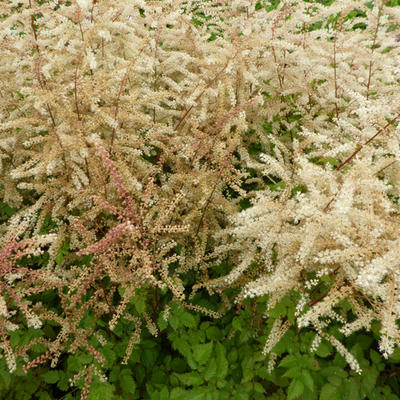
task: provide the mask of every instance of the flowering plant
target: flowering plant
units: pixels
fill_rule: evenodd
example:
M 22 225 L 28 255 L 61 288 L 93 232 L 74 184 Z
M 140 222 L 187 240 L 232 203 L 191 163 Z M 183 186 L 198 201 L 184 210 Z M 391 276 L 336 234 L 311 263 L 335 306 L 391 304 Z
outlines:
M 94 375 L 103 381 L 107 360 L 102 347 L 112 336 L 128 325 L 122 361 L 128 364 L 145 326 L 154 338 L 160 334 L 171 309 L 194 310 L 214 319 L 229 313 L 236 305 L 238 313 L 247 301 L 265 303 L 264 315 L 272 323 L 264 325 L 264 357 L 268 352 L 271 371 L 277 356 L 276 348 L 293 326 L 313 333 L 309 351 L 316 351 L 323 339 L 329 342 L 358 374 L 362 370 L 356 358 L 329 329 L 337 323 L 342 336 L 380 324 L 379 350 L 388 359 L 400 343 L 400 312 L 398 264 L 399 206 L 399 43 L 400 10 L 390 2 L 362 3 L 356 0 L 279 2 L 236 0 L 230 2 L 189 0 L 55 1 L 1 1 L 0 6 L 1 64 L 0 131 L 1 202 L 11 210 L 0 227 L 1 292 L 0 305 L 1 345 L 10 370 L 15 372 L 19 359 L 25 371 L 49 361 L 54 368 L 65 353 L 88 352 L 93 360 L 70 378 L 72 383 L 84 380 L 82 398 L 87 398 Z M 9 333 L 23 327 L 39 329 L 52 334 L 40 334 L 32 346 L 12 346 Z M 294 299 L 293 313 L 270 316 L 289 297 Z M 57 308 L 47 297 L 58 298 Z

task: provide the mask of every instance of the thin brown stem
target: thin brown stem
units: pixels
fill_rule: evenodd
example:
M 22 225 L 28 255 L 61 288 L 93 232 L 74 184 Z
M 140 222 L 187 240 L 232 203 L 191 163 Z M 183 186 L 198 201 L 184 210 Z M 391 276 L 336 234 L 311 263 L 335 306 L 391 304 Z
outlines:
M 219 176 L 208 198 L 204 207 L 203 208 L 201 217 L 196 230 L 196 235 L 198 235 L 198 233 L 202 224 L 207 208 L 208 207 L 210 203 L 214 193 L 220 180 Z
M 392 165 L 398 161 L 396 160 L 395 160 L 391 162 L 384 167 L 377 171 L 375 174 L 378 174 L 384 170 Z
M 217 74 L 207 85 L 199 95 L 198 95 L 194 101 L 194 103 L 198 103 L 197 102 L 203 95 L 207 89 L 211 87 L 211 86 L 219 77 L 225 70 L 227 67 L 231 59 L 229 59 L 224 66 Z M 186 111 L 175 127 L 176 128 L 173 129 L 178 130 L 185 119 L 190 112 L 194 107 L 194 105 L 191 105 Z M 233 58 L 237 57 L 235 55 Z
M 333 59 L 334 75 L 334 79 L 335 95 L 336 100 L 338 98 L 338 94 L 337 75 L 337 71 L 336 52 L 336 44 L 337 40 L 336 31 L 335 34 L 333 46 L 333 53 L 334 61 Z M 335 101 L 336 119 L 339 116 L 338 109 L 337 101 Z
M 372 141 L 379 135 L 385 131 L 389 127 L 395 123 L 400 117 L 400 113 L 399 112 L 396 116 L 367 141 L 356 149 L 347 159 L 340 164 L 337 168 L 338 172 L 340 170 L 347 164 L 360 152 L 362 148 L 369 144 Z
M 81 22 L 79 20 L 79 25 L 81 36 L 82 41 L 84 42 L 84 34 L 82 28 Z
M 81 121 L 81 117 L 78 104 L 77 86 L 77 74 L 79 65 L 78 63 L 75 70 L 74 79 L 74 94 L 76 110 L 77 112 L 78 120 Z
M 372 47 L 371 52 L 371 58 L 373 54 L 376 46 L 377 33 L 378 33 L 379 26 L 383 4 L 382 2 L 380 6 L 378 12 L 377 23 L 374 34 Z M 372 70 L 373 62 L 372 59 L 369 64 L 369 69 L 367 85 L 366 99 L 368 100 L 370 93 L 370 86 L 372 74 Z
M 125 84 L 129 77 L 129 75 L 130 69 L 133 63 L 131 63 L 127 68 L 126 72 L 121 82 L 119 90 L 117 95 L 116 104 L 114 112 L 114 120 L 117 120 L 120 104 L 120 98 L 122 94 Z M 112 150 L 116 132 L 116 127 L 113 127 L 110 145 L 109 149 L 109 153 L 112 154 Z M 141 56 L 140 55 L 144 49 L 144 47 L 143 46 L 139 52 L 138 56 Z M 118 120 L 117 123 L 119 125 Z

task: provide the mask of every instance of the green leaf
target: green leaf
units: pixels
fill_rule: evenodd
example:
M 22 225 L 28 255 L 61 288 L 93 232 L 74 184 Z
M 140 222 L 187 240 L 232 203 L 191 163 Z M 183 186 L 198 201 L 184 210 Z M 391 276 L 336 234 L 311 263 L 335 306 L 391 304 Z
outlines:
M 172 342 L 172 344 L 173 348 L 179 351 L 183 356 L 187 357 L 190 353 L 191 349 L 187 341 L 179 337 L 177 339 Z
M 3 217 L 3 216 L 10 217 L 16 213 L 17 209 L 10 206 L 6 203 L 2 202 L 0 202 L 0 216 Z
M 52 384 L 56 383 L 59 379 L 59 371 L 55 370 L 50 370 L 43 374 L 43 380 L 47 383 Z
M 219 379 L 223 379 L 227 376 L 228 372 L 228 362 L 225 355 L 225 349 L 223 345 L 219 342 L 217 342 L 216 345 L 216 355 L 217 371 L 218 377 Z
M 310 161 L 316 164 L 321 165 L 328 163 L 332 165 L 333 166 L 338 166 L 339 164 L 339 162 L 337 158 L 329 157 L 316 157 L 309 160 Z
M 297 356 L 293 355 L 289 355 L 285 357 L 284 357 L 280 363 L 279 366 L 282 367 L 290 368 L 291 367 L 298 366 L 299 364 L 299 360 Z
M 334 366 L 330 367 L 326 367 L 322 369 L 321 368 L 320 374 L 326 377 L 333 376 L 342 377 L 340 378 L 345 378 L 348 376 L 347 372 L 342 369 L 342 368 Z
M 241 319 L 237 316 L 235 316 L 232 320 L 232 326 L 233 328 L 238 330 L 240 331 L 242 327 L 241 323 Z
M 257 382 L 255 382 L 254 385 L 254 391 L 258 393 L 263 393 L 265 392 L 265 388 L 263 387 L 261 383 Z
M 316 354 L 320 357 L 324 358 L 329 356 L 332 352 L 332 345 L 329 343 L 325 342 L 321 342 L 319 345 L 317 351 L 316 349 Z
M 199 373 L 195 372 L 188 372 L 190 373 L 176 374 L 175 374 L 182 383 L 187 386 L 197 386 L 202 385 L 203 381 Z
M 363 390 L 367 393 L 373 390 L 373 389 L 376 385 L 377 379 L 379 375 L 379 373 L 375 366 L 372 366 L 363 372 L 362 377 L 362 386 Z
M 232 400 L 247 400 L 249 399 L 249 395 L 245 392 L 238 392 L 240 393 L 236 393 L 234 397 L 233 396 Z
M 302 381 L 305 385 L 307 387 L 312 391 L 314 391 L 314 382 L 312 377 L 309 371 L 305 369 L 303 369 L 302 374 L 302 378 L 301 376 Z
M 269 312 L 270 317 L 275 318 L 286 316 L 287 311 L 287 307 L 284 305 L 282 301 L 281 301 L 274 306 Z
M 59 251 L 56 256 L 55 260 L 58 266 L 60 266 L 61 265 L 64 258 L 64 254 L 60 251 Z
M 378 364 L 382 362 L 382 358 L 379 353 L 372 349 L 370 351 L 370 356 L 371 360 L 374 364 Z
M 142 296 L 137 295 L 139 296 L 134 296 L 134 304 L 136 309 L 139 314 L 141 314 L 145 311 L 146 305 L 145 298 Z
M 134 380 L 131 375 L 124 374 L 120 376 L 119 382 L 121 387 L 125 392 L 133 394 L 134 393 L 135 393 L 136 388 L 136 384 Z
M 180 324 L 180 320 L 178 318 L 174 313 L 170 313 L 168 320 L 169 323 L 174 330 L 177 330 Z
M 67 391 L 69 389 L 70 385 L 69 381 L 68 380 L 66 375 L 64 375 L 57 383 L 57 388 L 58 388 L 63 391 Z
M 313 392 L 309 389 L 306 386 L 304 390 L 304 391 L 301 397 L 301 400 L 318 400 L 318 396 L 319 397 L 317 393 Z
M 184 399 L 191 400 L 206 400 L 206 396 L 209 391 L 210 393 L 210 388 L 206 387 L 199 387 L 201 388 L 196 388 L 188 392 L 188 397 L 187 397 Z
M 198 325 L 197 324 L 195 317 L 189 312 L 185 310 L 184 310 L 180 313 L 179 318 L 180 320 L 183 325 L 189 328 L 194 328 Z
M 109 380 L 110 382 L 114 382 L 119 380 L 120 372 L 120 366 L 118 365 L 114 365 L 111 371 L 109 376 Z
M 147 368 L 152 367 L 155 363 L 157 359 L 158 355 L 157 349 L 153 348 L 145 348 L 142 354 L 141 360 L 142 360 L 143 365 Z
M 209 381 L 217 375 L 217 363 L 215 358 L 212 358 L 211 360 L 206 367 L 205 371 L 203 373 L 204 378 L 208 381 Z
M 106 363 L 108 366 L 112 366 L 117 357 L 110 344 L 106 344 L 101 350 L 101 352 L 105 358 L 106 362 Z
M 392 361 L 396 361 L 396 362 L 400 361 L 400 348 L 396 347 L 393 352 L 390 356 L 389 359 Z
M 90 387 L 89 396 L 88 394 L 87 400 L 97 400 L 108 399 L 112 399 L 116 398 L 113 395 L 114 390 L 114 386 L 110 384 L 107 382 L 94 382 Z
M 222 330 L 214 326 L 210 326 L 206 331 L 206 335 L 209 340 L 216 340 L 216 341 L 220 340 L 222 336 Z
M 69 238 L 65 239 L 58 251 L 56 256 L 55 260 L 58 266 L 60 266 L 61 265 L 63 261 L 65 256 L 69 253 Z
M 166 386 L 164 386 L 160 392 L 160 394 L 159 399 L 162 400 L 169 400 L 169 394 L 168 390 Z
M 326 384 L 321 388 L 320 400 L 341 400 L 341 397 L 338 391 L 337 387 L 330 384 Z
M 337 376 L 333 375 L 332 376 L 328 376 L 327 379 L 329 382 L 329 383 L 333 384 L 333 385 L 338 387 L 342 386 L 343 382 L 343 379 Z
M 52 400 L 51 396 L 48 393 L 44 392 L 40 392 L 36 394 L 39 396 L 39 400 Z
M 353 379 L 345 383 L 344 387 L 344 391 L 345 395 L 342 400 L 361 400 L 359 390 L 359 385 L 357 381 Z
M 304 390 L 304 385 L 300 380 L 294 379 L 289 386 L 288 390 L 288 394 L 287 399 L 290 400 L 298 398 L 301 396 Z
M 168 325 L 168 321 L 165 320 L 163 314 L 160 314 L 158 318 L 158 324 L 160 331 L 162 331 L 166 329 Z
M 195 361 L 196 361 L 201 365 L 205 364 L 209 358 L 212 352 L 213 346 L 213 342 L 208 342 L 210 343 L 202 344 L 198 344 L 194 346 L 193 347 L 193 354 Z
M 298 365 L 298 366 L 290 368 L 282 375 L 283 377 L 294 378 L 300 378 L 302 375 L 302 369 L 300 365 Z

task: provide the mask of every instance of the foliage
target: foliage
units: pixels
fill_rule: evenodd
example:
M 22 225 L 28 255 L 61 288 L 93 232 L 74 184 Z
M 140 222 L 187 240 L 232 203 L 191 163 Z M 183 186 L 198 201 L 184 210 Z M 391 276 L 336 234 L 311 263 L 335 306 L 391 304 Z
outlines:
M 310 347 L 316 335 L 308 329 L 290 329 L 275 350 L 280 359 L 277 366 L 271 371 L 266 358 L 260 350 L 260 346 L 266 339 L 268 330 L 258 320 L 265 307 L 264 303 L 252 301 L 243 305 L 242 313 L 231 311 L 221 319 L 209 319 L 175 304 L 171 307 L 167 322 L 161 313 L 157 323 L 161 333 L 156 340 L 144 330 L 141 342 L 135 346 L 127 363 L 123 364 L 129 332 L 132 328 L 128 322 L 121 325 L 100 349 L 105 359 L 104 377 L 94 377 L 88 399 L 106 398 L 112 400 L 131 398 L 161 399 L 292 399 L 398 399 L 400 392 L 399 382 L 396 373 L 400 354 L 397 350 L 386 362 L 378 352 L 378 334 L 356 333 L 345 340 L 345 344 L 358 360 L 363 370 L 361 376 L 349 369 L 344 358 L 336 353 L 329 343 L 324 341 L 310 354 Z M 9 374 L 4 358 L 0 365 L 1 371 L 0 398 L 27 399 L 80 399 L 80 392 L 70 387 L 70 382 L 83 368 L 92 366 L 92 357 L 85 352 L 79 351 L 74 354 L 65 354 L 54 369 L 40 367 L 30 370 L 25 376 L 20 365 L 15 374 Z M 33 329 L 13 335 L 13 343 L 28 342 L 36 335 Z M 74 379 L 79 388 L 84 385 L 83 379 Z M 287 303 L 286 312 L 291 313 L 294 306 Z M 164 305 L 168 296 L 161 296 L 160 300 Z M 333 335 L 339 335 L 337 327 Z M 48 326 L 42 330 L 52 329 Z M 99 324 L 104 330 L 104 324 Z

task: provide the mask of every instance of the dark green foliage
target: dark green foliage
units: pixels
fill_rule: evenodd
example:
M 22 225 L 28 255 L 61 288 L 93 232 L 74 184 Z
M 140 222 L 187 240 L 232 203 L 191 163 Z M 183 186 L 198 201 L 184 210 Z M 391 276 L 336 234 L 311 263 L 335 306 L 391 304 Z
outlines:
M 241 312 L 231 311 L 218 320 L 192 312 L 177 303 L 170 303 L 169 317 L 166 321 L 160 311 L 170 301 L 168 295 L 159 294 L 156 320 L 160 331 L 157 337 L 151 336 L 147 330 L 142 330 L 142 341 L 135 346 L 127 364 L 121 364 L 133 326 L 132 322 L 122 319 L 113 331 L 109 330 L 106 322 L 100 319 L 94 322 L 107 343 L 102 347 L 94 337 L 91 344 L 98 348 L 105 360 L 104 370 L 108 380 L 104 382 L 94 375 L 88 400 L 103 399 L 111 400 L 140 399 L 169 400 L 248 399 L 363 400 L 394 400 L 399 398 L 400 392 L 397 363 L 400 359 L 400 352 L 397 348 L 388 360 L 384 360 L 377 350 L 378 325 L 373 333 L 358 332 L 344 339 L 338 330 L 339 325 L 331 327 L 330 333 L 339 338 L 357 359 L 363 372 L 359 375 L 351 371 L 343 357 L 338 354 L 331 344 L 323 340 L 314 354 L 309 350 L 316 333 L 311 330 L 291 328 L 273 350 L 279 356 L 272 372 L 268 371 L 268 355 L 264 356 L 261 351 L 275 318 L 287 318 L 295 323 L 296 293 L 292 293 L 271 309 L 267 321 L 262 317 L 266 311 L 266 297 L 254 301 L 246 300 L 241 306 Z M 30 400 L 69 399 L 79 399 L 84 382 L 83 378 L 76 380 L 77 388 L 71 387 L 68 381 L 86 367 L 96 364 L 92 356 L 85 351 L 78 350 L 75 354 L 63 354 L 54 370 L 46 364 L 30 370 L 25 376 L 19 362 L 16 374 L 10 375 L 4 359 L 0 359 L 0 399 Z M 39 337 L 54 337 L 56 333 L 51 325 L 46 324 L 40 329 L 16 330 L 11 336 L 12 344 L 22 346 Z M 143 301 L 146 294 L 143 290 L 131 299 L 129 311 L 131 315 L 140 315 L 149 305 Z M 195 299 L 194 304 L 205 303 L 210 309 L 218 305 L 208 294 L 200 292 Z M 53 305 L 57 309 L 58 298 L 49 292 L 42 295 L 42 301 Z M 32 356 L 43 353 L 43 346 L 39 344 L 32 348 Z M 93 321 L 93 316 L 87 314 L 88 321 Z

